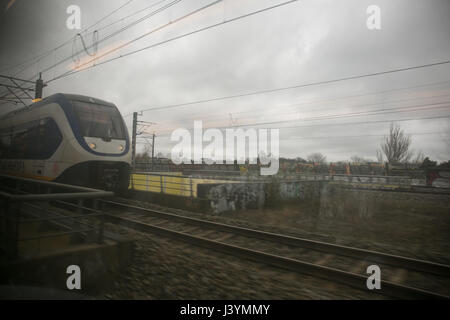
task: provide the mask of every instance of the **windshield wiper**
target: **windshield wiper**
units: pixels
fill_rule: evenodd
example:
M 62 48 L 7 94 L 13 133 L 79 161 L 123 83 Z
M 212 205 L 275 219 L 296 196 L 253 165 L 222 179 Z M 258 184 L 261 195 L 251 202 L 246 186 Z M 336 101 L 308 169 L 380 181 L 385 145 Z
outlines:
M 107 130 L 107 135 L 106 137 L 102 137 L 102 140 L 106 142 L 110 142 L 112 139 L 111 130 L 109 127 Z

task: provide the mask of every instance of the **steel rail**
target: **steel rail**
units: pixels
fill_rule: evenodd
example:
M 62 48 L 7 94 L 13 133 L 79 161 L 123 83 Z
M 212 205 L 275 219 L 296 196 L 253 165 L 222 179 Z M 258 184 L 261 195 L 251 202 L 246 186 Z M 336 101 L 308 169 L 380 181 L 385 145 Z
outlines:
M 149 209 L 113 201 L 107 200 L 99 200 L 102 202 L 116 206 L 122 206 L 134 210 L 169 219 L 192 224 L 209 227 L 219 231 L 229 232 L 255 238 L 262 240 L 275 241 L 287 245 L 301 247 L 323 252 L 365 260 L 397 267 L 450 277 L 450 266 L 443 264 L 400 256 L 369 250 L 334 244 L 318 241 L 279 234 L 258 230 L 241 227 L 189 217 L 174 214 L 157 210 Z
M 368 290 L 366 284 L 367 278 L 361 275 L 299 260 L 288 258 L 259 251 L 245 248 L 199 237 L 157 226 L 141 222 L 133 219 L 115 216 L 116 215 L 106 214 L 107 219 L 120 225 L 144 232 L 149 232 L 176 239 L 188 243 L 246 259 L 280 268 L 287 270 L 304 274 L 331 281 L 340 283 L 364 290 Z M 402 285 L 387 281 L 381 280 L 381 289 L 373 292 L 375 294 L 382 294 L 397 298 L 414 299 L 450 299 L 450 297 L 436 293 L 420 289 Z

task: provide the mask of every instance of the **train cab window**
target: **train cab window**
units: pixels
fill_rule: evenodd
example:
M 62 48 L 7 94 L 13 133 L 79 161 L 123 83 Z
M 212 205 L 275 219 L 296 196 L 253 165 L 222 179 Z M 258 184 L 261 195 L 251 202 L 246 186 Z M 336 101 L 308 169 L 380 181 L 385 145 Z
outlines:
M 116 107 L 91 103 L 83 101 L 72 100 L 72 102 L 82 136 L 85 137 L 94 137 L 106 139 L 125 139 L 125 131 L 120 113 Z

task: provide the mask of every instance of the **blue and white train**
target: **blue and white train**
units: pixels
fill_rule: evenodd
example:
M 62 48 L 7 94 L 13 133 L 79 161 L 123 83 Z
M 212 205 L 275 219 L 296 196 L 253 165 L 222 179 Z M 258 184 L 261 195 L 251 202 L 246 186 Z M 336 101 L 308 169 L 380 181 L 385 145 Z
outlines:
M 130 141 L 126 126 L 120 113 L 115 105 L 105 101 L 90 97 L 78 95 L 57 93 L 27 107 L 8 113 L 0 118 L 0 171 L 4 173 L 45 180 L 122 192 L 128 189 L 131 163 Z

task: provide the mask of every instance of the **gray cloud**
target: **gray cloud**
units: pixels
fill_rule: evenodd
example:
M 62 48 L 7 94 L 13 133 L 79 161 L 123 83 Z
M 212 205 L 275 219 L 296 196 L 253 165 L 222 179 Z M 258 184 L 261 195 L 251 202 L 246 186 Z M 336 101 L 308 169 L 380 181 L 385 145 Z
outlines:
M 123 114 L 142 109 L 332 79 L 448 60 L 450 51 L 449 22 L 450 3 L 445 0 L 421 1 L 417 0 L 387 1 L 316 1 L 308 0 L 276 9 L 128 56 L 52 82 L 45 89 L 46 96 L 59 91 L 95 96 L 116 103 Z M 204 125 L 229 126 L 231 116 L 237 124 L 290 120 L 315 116 L 354 112 L 448 101 L 448 97 L 434 97 L 450 93 L 450 82 L 439 85 L 374 94 L 369 93 L 449 81 L 450 65 L 434 67 L 330 84 L 174 108 L 144 112 L 143 120 L 156 122 L 157 152 L 169 153 L 171 144 L 166 133 L 177 127 L 192 128 L 194 120 L 204 120 Z M 126 1 L 52 1 L 48 0 L 34 1 L 19 0 L 0 16 L 0 70 L 30 58 L 73 37 L 77 33 L 65 27 L 67 5 L 78 4 L 82 11 L 82 28 L 90 25 Z M 281 156 L 304 156 L 317 150 L 327 155 L 329 160 L 345 160 L 354 154 L 375 159 L 375 153 L 383 134 L 387 132 L 389 120 L 450 115 L 448 109 L 425 110 L 346 118 L 324 121 L 303 121 L 280 123 L 272 127 L 280 127 Z M 114 57 L 180 34 L 274 4 L 281 1 L 227 0 L 225 2 L 143 39 L 109 56 Z M 412 135 L 413 148 L 441 161 L 450 159 L 448 144 L 449 120 L 445 118 L 439 120 L 421 120 L 398 123 Z M 210 1 L 186 1 L 100 44 L 99 52 L 125 42 Z M 41 70 L 72 54 L 72 42 L 21 72 L 18 76 L 31 79 Z M 382 30 L 371 31 L 366 28 L 367 8 L 371 3 L 381 7 Z M 96 27 L 101 27 L 147 6 L 153 2 L 135 0 Z M 149 9 L 99 32 L 100 39 L 146 13 Z M 45 81 L 67 71 L 70 61 L 44 74 Z M 386 120 L 382 123 L 334 126 L 330 124 Z M 281 129 L 286 126 L 324 124 L 320 126 Z M 388 104 L 388 100 L 418 99 Z M 14 75 L 20 68 L 0 72 Z M 422 134 L 430 132 L 443 132 L 439 134 Z M 364 135 L 370 137 L 346 137 Z

